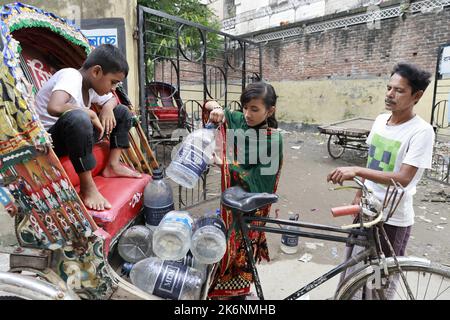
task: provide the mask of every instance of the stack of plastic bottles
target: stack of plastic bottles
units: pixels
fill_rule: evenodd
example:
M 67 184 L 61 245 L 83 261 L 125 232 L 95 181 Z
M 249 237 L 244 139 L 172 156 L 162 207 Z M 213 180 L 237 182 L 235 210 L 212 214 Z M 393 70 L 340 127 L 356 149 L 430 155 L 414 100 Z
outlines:
M 123 264 L 122 271 L 123 275 L 129 275 L 131 282 L 142 290 L 163 298 L 178 300 L 195 300 L 200 299 L 203 285 L 207 279 L 208 271 L 208 266 L 221 260 L 226 250 L 226 231 L 218 209 L 215 213 L 207 213 L 195 220 L 187 211 L 178 211 L 172 210 L 164 215 L 159 224 L 153 230 L 145 226 L 135 226 L 127 230 L 119 241 L 119 254 L 127 261 Z

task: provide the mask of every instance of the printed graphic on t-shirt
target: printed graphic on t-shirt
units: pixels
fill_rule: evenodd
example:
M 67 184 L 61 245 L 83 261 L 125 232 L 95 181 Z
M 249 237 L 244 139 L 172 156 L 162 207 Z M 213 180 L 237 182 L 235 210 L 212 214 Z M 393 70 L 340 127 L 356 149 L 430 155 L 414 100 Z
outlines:
M 385 138 L 377 134 L 374 134 L 369 148 L 367 166 L 368 168 L 380 171 L 389 172 L 393 172 L 400 147 L 401 147 L 401 142 Z

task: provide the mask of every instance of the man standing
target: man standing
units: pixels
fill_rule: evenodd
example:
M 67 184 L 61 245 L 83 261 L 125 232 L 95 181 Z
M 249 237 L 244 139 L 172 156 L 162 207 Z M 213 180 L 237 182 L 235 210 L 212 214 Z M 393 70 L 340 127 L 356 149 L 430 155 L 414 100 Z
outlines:
M 379 115 L 376 119 L 366 142 L 370 146 L 368 156 L 367 167 L 340 167 L 333 170 L 327 177 L 327 181 L 341 184 L 346 180 L 351 180 L 357 176 L 363 179 L 368 189 L 373 191 L 374 195 L 382 202 L 388 185 L 391 183 L 391 179 L 401 184 L 405 189 L 405 193 L 396 211 L 384 226 L 389 239 L 396 255 L 403 256 L 414 223 L 413 196 L 416 192 L 416 185 L 421 178 L 425 169 L 431 168 L 432 154 L 434 142 L 434 132 L 432 126 L 414 113 L 414 107 L 420 99 L 430 82 L 431 73 L 421 70 L 416 66 L 406 63 L 398 63 L 392 71 L 385 98 L 385 108 L 392 112 Z M 380 237 L 383 251 L 386 256 L 391 256 L 390 251 L 383 237 Z M 358 191 L 352 204 L 358 204 L 362 193 Z

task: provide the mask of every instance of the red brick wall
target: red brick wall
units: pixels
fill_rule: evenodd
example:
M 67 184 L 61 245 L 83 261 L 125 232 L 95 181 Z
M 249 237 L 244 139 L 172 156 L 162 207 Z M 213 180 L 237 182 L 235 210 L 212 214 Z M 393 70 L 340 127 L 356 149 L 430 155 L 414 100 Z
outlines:
M 438 13 L 409 15 L 403 20 L 399 18 L 386 19 L 381 21 L 381 28 L 370 30 L 366 24 L 350 26 L 346 29 L 336 29 L 323 32 L 299 36 L 291 39 L 272 41 L 263 46 L 263 77 L 269 81 L 292 81 L 314 79 L 337 79 L 374 78 L 387 75 L 395 63 L 402 60 L 415 63 L 429 71 L 434 75 L 436 65 L 437 51 L 438 46 L 450 41 L 450 6 Z

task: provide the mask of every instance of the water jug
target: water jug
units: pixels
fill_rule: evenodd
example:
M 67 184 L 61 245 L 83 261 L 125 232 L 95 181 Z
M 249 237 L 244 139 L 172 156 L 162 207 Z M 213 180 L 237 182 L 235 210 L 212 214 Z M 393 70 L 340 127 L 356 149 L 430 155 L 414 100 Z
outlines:
M 161 220 L 167 212 L 174 210 L 173 194 L 172 189 L 166 180 L 164 179 L 162 170 L 158 168 L 153 170 L 152 181 L 147 184 L 144 191 L 144 214 L 146 226 L 153 230 L 157 227 Z
M 152 255 L 153 255 L 152 246 L 152 238 L 153 234 L 152 230 L 142 225 L 135 225 L 124 232 L 122 236 L 120 237 L 118 245 L 118 250 L 119 254 L 125 261 L 133 263 L 137 262 Z
M 166 170 L 167 176 L 178 184 L 188 188 L 193 188 L 202 174 L 207 168 L 208 164 L 212 164 L 213 155 L 215 147 L 215 125 L 211 124 L 207 124 L 205 128 L 199 129 L 194 131 L 185 138 L 182 144 L 172 159 L 172 161 Z
M 226 231 L 224 223 L 220 216 L 220 209 L 219 212 L 206 214 L 195 221 L 194 226 L 194 230 L 191 242 L 191 251 L 194 257 L 199 263 L 206 264 L 212 264 L 221 260 L 226 250 Z
M 130 273 L 131 282 L 140 289 L 149 293 L 166 299 L 179 300 L 199 300 L 201 295 L 202 281 L 200 272 L 177 261 L 164 261 L 156 257 L 151 257 L 140 261 L 133 266 Z
M 167 213 L 161 221 L 156 229 L 155 228 L 153 239 L 153 250 L 156 255 L 163 260 L 179 260 L 185 257 L 190 247 L 191 242 L 193 219 L 187 211 L 175 211 L 175 210 Z

